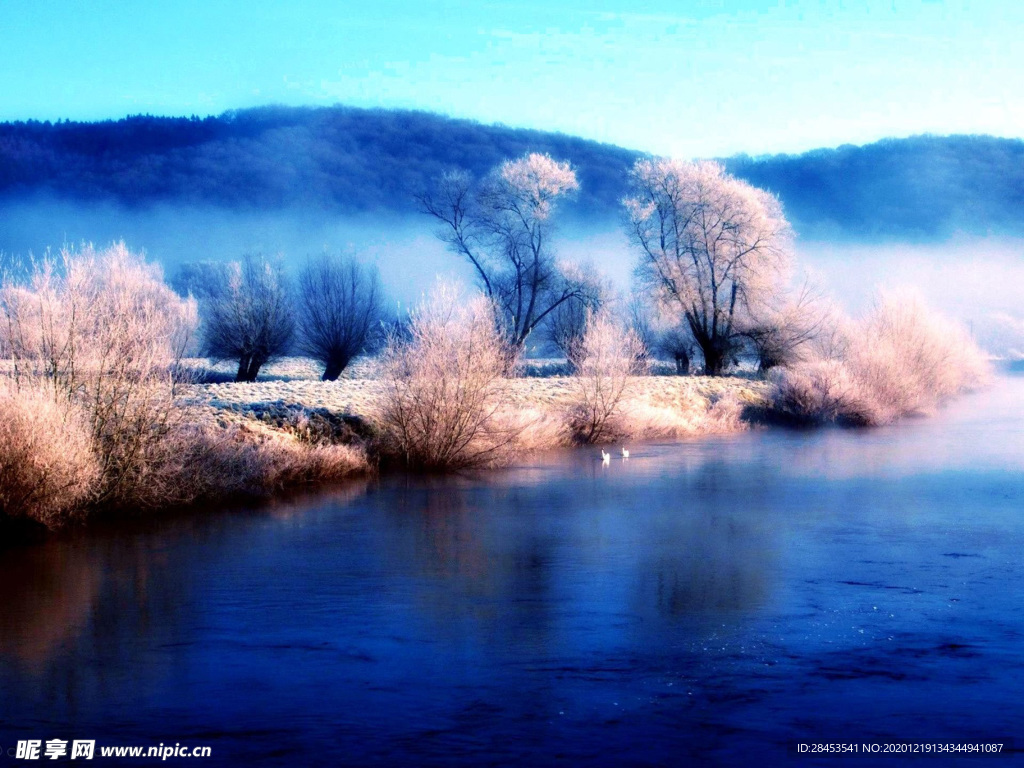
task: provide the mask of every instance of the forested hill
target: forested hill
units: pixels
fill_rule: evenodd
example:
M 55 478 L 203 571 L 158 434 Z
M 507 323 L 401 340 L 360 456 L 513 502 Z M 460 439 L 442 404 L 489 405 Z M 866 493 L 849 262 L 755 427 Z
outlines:
M 136 116 L 117 121 L 89 123 L 0 123 L 0 199 L 23 199 L 39 193 L 71 199 L 145 205 L 157 202 L 198 204 L 232 208 L 271 209 L 310 205 L 339 212 L 414 210 L 414 196 L 445 168 L 460 167 L 481 174 L 501 160 L 537 150 L 574 162 L 583 188 L 573 208 L 583 215 L 615 217 L 628 169 L 640 153 L 561 134 L 487 125 L 414 111 L 269 107 L 233 112 L 203 119 Z M 729 170 L 778 194 L 801 234 L 855 237 L 941 237 L 955 230 L 1024 234 L 1024 141 L 971 136 L 936 137 L 924 136 L 785 156 L 727 158 Z

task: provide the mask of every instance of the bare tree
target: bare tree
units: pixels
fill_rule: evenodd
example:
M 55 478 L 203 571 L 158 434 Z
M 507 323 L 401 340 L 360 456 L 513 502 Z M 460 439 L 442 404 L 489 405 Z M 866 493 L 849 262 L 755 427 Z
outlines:
M 452 251 L 466 258 L 473 268 L 480 288 L 497 309 L 499 322 L 512 350 L 521 351 L 528 336 L 554 311 L 565 302 L 583 295 L 581 288 L 557 267 L 550 247 L 551 219 L 557 201 L 575 192 L 579 185 L 574 171 L 568 163 L 558 162 L 546 155 L 534 153 L 500 164 L 479 184 L 464 172 L 444 173 L 433 191 L 419 199 L 424 211 L 438 219 L 444 225 L 438 235 Z
M 303 352 L 324 365 L 323 381 L 335 381 L 355 356 L 366 350 L 380 328 L 383 317 L 383 304 L 379 273 L 373 268 L 362 265 L 352 257 L 323 255 L 308 260 L 299 277 L 299 312 L 300 346 Z
M 543 327 L 544 337 L 556 350 L 564 356 L 574 370 L 578 363 L 577 354 L 581 348 L 580 343 L 585 333 L 589 315 L 599 311 L 607 302 L 611 293 L 611 287 L 591 265 L 583 266 L 565 265 L 562 269 L 568 280 L 577 286 L 578 292 L 553 309 Z
M 789 228 L 778 200 L 772 195 L 728 175 L 718 163 L 658 159 L 637 161 L 630 175 L 631 194 L 625 201 L 629 235 L 641 253 L 641 272 L 662 304 L 673 308 L 686 324 L 704 358 L 705 373 L 721 375 L 741 344 L 744 317 L 783 288 L 787 279 Z
M 678 315 L 666 317 L 647 297 L 634 293 L 629 305 L 629 327 L 648 351 L 656 358 L 669 358 L 674 362 L 677 375 L 687 375 L 690 371 L 690 362 L 693 355 L 693 343 L 692 336 L 687 327 L 679 321 Z
M 216 359 L 239 361 L 236 382 L 254 382 L 263 364 L 288 352 L 294 333 L 295 321 L 288 284 L 280 266 L 259 255 L 245 255 L 241 261 L 228 264 L 220 271 L 217 280 L 201 303 L 203 318 L 203 346 L 207 354 Z

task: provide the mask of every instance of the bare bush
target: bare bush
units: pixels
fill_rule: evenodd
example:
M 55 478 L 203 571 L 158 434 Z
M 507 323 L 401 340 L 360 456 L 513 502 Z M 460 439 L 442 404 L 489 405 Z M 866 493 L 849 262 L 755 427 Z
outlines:
M 584 334 L 573 356 L 577 361 L 574 379 L 574 401 L 570 417 L 571 428 L 577 442 L 590 443 L 608 441 L 622 434 L 623 426 L 617 423 L 622 414 L 622 406 L 631 377 L 639 373 L 643 368 L 646 351 L 635 333 L 622 327 L 605 310 L 589 316 Z
M 408 340 L 392 339 L 385 350 L 383 364 L 386 389 L 381 418 L 387 451 L 397 456 L 406 466 L 428 469 L 448 469 L 493 464 L 501 460 L 517 432 L 497 416 L 505 389 L 503 374 L 508 358 L 507 344 L 498 330 L 492 304 L 483 296 L 466 301 L 455 286 L 439 285 L 429 299 L 412 314 Z
M 217 271 L 216 281 L 201 300 L 203 319 L 203 346 L 206 353 L 217 360 L 238 360 L 237 382 L 255 382 L 262 365 L 288 352 L 294 335 L 295 321 L 289 287 L 281 266 L 258 255 L 246 255 L 241 261 L 229 263 Z
M 0 390 L 0 515 L 12 518 L 29 518 L 52 528 L 82 514 L 100 476 L 99 460 L 95 456 L 87 418 L 78 408 L 57 404 L 49 391 L 26 383 L 20 390 L 6 384 Z
M 151 488 L 151 476 L 164 460 L 164 441 L 183 419 L 176 398 L 180 382 L 175 377 L 176 366 L 196 326 L 195 302 L 179 298 L 164 284 L 159 269 L 127 250 L 122 242 L 100 252 L 89 246 L 78 252 L 63 250 L 58 259 L 45 259 L 35 267 L 27 285 L 5 282 L 0 299 L 4 318 L 4 333 L 13 364 L 12 381 L 18 392 L 46 391 L 58 408 L 69 412 L 78 407 L 84 414 L 101 471 L 91 501 L 96 504 L 133 504 Z
M 303 352 L 324 365 L 323 381 L 335 381 L 354 358 L 371 345 L 380 329 L 384 313 L 379 274 L 376 270 L 362 265 L 353 258 L 324 255 L 308 260 L 299 277 L 299 312 L 300 346 Z

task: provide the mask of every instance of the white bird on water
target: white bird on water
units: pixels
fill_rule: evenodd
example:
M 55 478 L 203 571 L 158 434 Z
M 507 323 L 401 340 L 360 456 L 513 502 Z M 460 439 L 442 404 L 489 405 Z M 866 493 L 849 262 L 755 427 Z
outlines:
M 601 451 L 602 459 L 602 464 L 610 464 L 611 454 L 606 451 L 602 449 Z
M 622 449 L 622 457 L 623 459 L 627 459 L 631 456 L 629 450 L 624 447 Z

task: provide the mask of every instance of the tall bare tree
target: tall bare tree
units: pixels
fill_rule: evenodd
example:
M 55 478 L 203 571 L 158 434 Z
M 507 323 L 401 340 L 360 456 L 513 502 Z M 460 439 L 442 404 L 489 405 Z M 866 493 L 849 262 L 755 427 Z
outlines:
M 206 354 L 217 359 L 238 361 L 237 382 L 254 382 L 261 367 L 274 358 L 287 353 L 294 335 L 295 320 L 290 289 L 281 266 L 260 255 L 246 255 L 239 261 L 225 265 L 219 272 L 214 283 L 200 302 L 203 325 L 203 344 Z
M 625 200 L 630 238 L 641 254 L 640 270 L 662 304 L 680 314 L 702 354 L 706 374 L 720 375 L 741 346 L 747 317 L 784 290 L 788 275 L 790 230 L 777 197 L 728 175 L 718 163 L 657 159 L 637 161 L 630 175 L 631 193 Z
M 354 257 L 323 255 L 309 259 L 299 275 L 299 307 L 300 349 L 324 365 L 323 381 L 335 381 L 354 358 L 370 345 L 379 331 L 383 317 L 383 299 L 379 275 L 376 269 L 360 264 Z
M 582 295 L 581 288 L 557 267 L 550 245 L 551 219 L 557 202 L 576 191 L 579 187 L 575 172 L 568 163 L 555 161 L 547 155 L 534 153 L 501 164 L 479 183 L 462 171 L 445 173 L 439 180 L 434 190 L 420 198 L 422 209 L 443 224 L 438 234 L 452 251 L 464 257 L 474 269 L 479 287 L 496 306 L 503 332 L 512 348 L 521 350 L 530 334 L 557 308 L 565 302 Z

